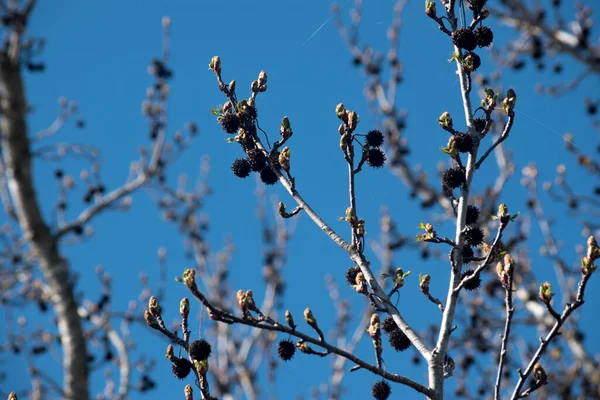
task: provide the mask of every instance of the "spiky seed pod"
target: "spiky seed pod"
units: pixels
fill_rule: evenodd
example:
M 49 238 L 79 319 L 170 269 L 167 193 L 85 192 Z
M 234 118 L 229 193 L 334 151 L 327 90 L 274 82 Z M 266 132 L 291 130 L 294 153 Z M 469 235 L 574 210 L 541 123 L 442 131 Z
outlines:
M 232 169 L 234 174 L 240 178 L 244 178 L 248 177 L 251 171 L 251 166 L 248 160 L 239 158 L 241 159 L 236 159 L 232 165 Z
M 239 128 L 240 124 L 240 119 L 236 114 L 227 112 L 228 113 L 224 113 L 218 117 L 218 121 L 221 125 L 224 131 L 230 134 L 236 133 Z
M 281 170 L 281 166 L 279 163 L 279 156 L 280 152 L 276 151 L 272 153 L 270 153 L 268 160 L 269 166 L 275 171 L 279 171 Z
M 190 361 L 184 358 L 178 358 L 173 362 L 172 367 L 172 371 L 175 376 L 179 379 L 181 380 L 187 377 L 189 374 L 191 370 L 192 365 Z
M 472 248 L 473 247 L 467 246 L 469 245 L 465 245 L 464 244 L 462 252 L 464 265 L 471 261 L 467 261 L 467 258 L 470 258 L 474 256 L 474 252 Z
M 372 130 L 367 133 L 366 137 L 366 141 L 371 147 L 375 147 L 375 148 L 379 147 L 383 144 L 384 138 L 382 133 L 378 130 Z
M 207 360 L 211 353 L 211 346 L 205 339 L 201 339 L 192 342 L 190 346 L 189 353 L 191 358 L 195 360 Z
M 472 269 L 468 269 L 461 274 L 461 281 L 465 279 L 467 277 L 471 277 L 470 279 L 466 281 L 464 287 L 465 289 L 470 291 L 474 291 L 480 288 L 481 286 L 481 281 L 480 274 L 473 276 L 474 272 Z
M 466 218 L 466 224 L 469 225 L 476 224 L 478 220 L 479 216 L 479 210 L 476 206 L 470 205 L 467 207 Z
M 484 118 L 475 118 L 473 121 L 474 125 L 474 129 L 475 128 L 477 132 L 481 132 L 484 130 L 486 122 Z
M 192 385 L 187 384 L 184 389 L 185 399 L 186 400 L 193 400 L 193 390 L 191 386 Z
M 389 333 L 389 344 L 397 351 L 403 351 L 407 349 L 412 345 L 409 339 L 399 328 Z
M 255 119 L 257 118 L 257 110 L 255 106 L 248 105 L 245 111 L 247 111 L 246 112 L 250 118 Z
M 347 270 L 345 275 L 347 283 L 351 286 L 354 286 L 356 283 L 356 277 L 359 272 L 360 272 L 360 268 L 358 266 L 354 266 L 352 267 L 351 267 Z
M 464 169 L 459 167 L 454 167 L 445 171 L 442 180 L 443 186 L 452 189 L 459 187 L 465 182 L 466 178 Z
M 375 382 L 372 386 L 372 394 L 374 399 L 379 400 L 387 400 L 391 394 L 391 390 L 390 386 L 386 381 L 382 380 L 381 381 Z
M 471 136 L 467 134 L 463 133 L 457 133 L 454 137 L 454 147 L 461 153 L 467 153 L 471 151 L 473 144 L 473 140 Z
M 391 316 L 387 316 L 384 320 L 381 325 L 381 328 L 384 332 L 388 334 L 399 329 L 398 327 Z
M 252 171 L 259 172 L 266 166 L 267 161 L 267 157 L 261 149 L 255 148 L 257 149 L 252 149 L 248 151 L 246 159 L 248 162 Z
M 276 174 L 271 167 L 265 167 L 260 173 L 260 177 L 263 183 L 267 185 L 274 185 L 278 180 L 278 178 Z
M 295 349 L 295 344 L 291 341 L 286 339 L 279 342 L 277 352 L 278 352 L 278 356 L 284 361 L 288 361 L 292 359 L 295 353 L 296 347 Z
M 382 152 L 379 148 L 369 149 L 369 155 L 367 161 L 368 165 L 371 167 L 375 168 L 379 168 L 383 166 L 386 160 L 386 157 L 383 151 Z
M 476 71 L 481 65 L 481 58 L 476 53 L 470 52 L 463 56 L 462 63 L 463 66 L 467 71 L 472 72 Z
M 480 47 L 487 47 L 492 43 L 493 39 L 493 34 L 492 30 L 488 27 L 483 25 L 475 29 L 474 33 L 476 38 L 477 44 Z
M 465 243 L 470 246 L 474 246 L 476 247 L 482 244 L 484 236 L 484 234 L 482 230 L 477 228 L 469 228 L 464 232 L 465 238 Z
M 466 28 L 460 28 L 453 32 L 452 37 L 452 41 L 454 45 L 464 50 L 471 51 L 475 49 L 477 45 L 477 43 L 475 35 L 470 29 Z

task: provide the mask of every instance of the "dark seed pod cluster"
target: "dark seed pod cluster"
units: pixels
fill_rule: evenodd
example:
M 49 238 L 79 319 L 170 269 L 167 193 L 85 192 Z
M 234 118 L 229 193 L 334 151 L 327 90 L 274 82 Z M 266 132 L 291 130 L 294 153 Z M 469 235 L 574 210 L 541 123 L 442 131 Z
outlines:
M 474 126 L 474 127 L 478 132 L 482 132 L 484 130 L 486 122 L 484 118 L 476 118 L 473 120 Z
M 221 125 L 223 130 L 228 133 L 232 134 L 236 133 L 240 126 L 240 120 L 237 115 L 233 113 L 227 112 L 219 116 L 218 121 Z
M 247 158 L 246 158 L 249 163 L 250 167 L 253 171 L 258 172 L 262 171 L 265 167 L 267 162 L 267 157 L 263 151 L 257 148 L 248 151 L 247 154 Z
M 401 352 L 407 349 L 411 346 L 411 341 L 400 329 L 396 329 L 390 333 L 388 338 L 389 340 L 389 344 L 397 351 Z
M 184 358 L 178 358 L 173 362 L 172 367 L 172 371 L 175 376 L 179 379 L 181 380 L 185 378 L 189 375 L 192 366 L 190 361 Z
M 456 149 L 461 153 L 467 153 L 471 151 L 473 146 L 473 140 L 471 136 L 467 134 L 458 132 L 454 137 L 455 141 L 454 143 Z
M 345 276 L 347 283 L 351 286 L 356 285 L 356 277 L 359 272 L 360 272 L 360 268 L 358 266 L 354 266 L 349 268 L 346 272 Z
M 211 346 L 205 339 L 201 339 L 192 342 L 190 346 L 189 353 L 191 358 L 195 360 L 199 360 L 199 361 L 208 359 L 211 353 Z
M 263 183 L 267 185 L 273 185 L 278 181 L 278 177 L 271 167 L 264 167 L 260 172 L 260 177 Z
M 476 247 L 482 244 L 484 236 L 484 234 L 482 230 L 477 228 L 468 228 L 464 233 L 465 237 L 465 241 L 467 245 Z
M 467 207 L 466 220 L 466 224 L 468 225 L 472 225 L 477 223 L 479 216 L 479 209 L 475 206 L 470 205 Z
M 391 389 L 389 384 L 385 381 L 381 380 L 382 381 L 375 382 L 372 386 L 372 394 L 374 399 L 379 400 L 387 400 L 389 397 L 391 393 Z
M 465 289 L 470 291 L 474 291 L 480 288 L 481 286 L 481 278 L 479 274 L 473 276 L 474 272 L 472 269 L 469 269 L 464 271 L 461 275 L 461 281 L 465 279 L 467 277 L 472 277 L 468 280 L 467 280 L 464 286 Z
M 472 248 L 473 247 L 467 246 L 469 245 L 465 245 L 464 244 L 462 252 L 464 265 L 471 261 L 466 260 L 471 258 L 474 256 L 474 252 Z
M 369 152 L 367 162 L 370 167 L 377 168 L 381 168 L 384 164 L 386 160 L 386 157 L 383 151 L 378 148 L 371 148 L 373 149 L 369 149 Z
M 386 333 L 390 333 L 396 330 L 398 330 L 398 327 L 391 316 L 387 316 L 381 325 L 381 329 Z
M 452 41 L 454 45 L 464 50 L 471 51 L 475 49 L 477 45 L 477 41 L 474 33 L 470 29 L 466 28 L 460 28 L 453 32 L 452 37 Z
M 251 171 L 251 166 L 247 159 L 239 159 L 235 160 L 232 166 L 233 174 L 241 178 L 245 178 L 248 177 Z
M 382 133 L 378 130 L 372 130 L 367 133 L 366 138 L 366 142 L 367 142 L 369 146 L 374 147 L 376 148 L 381 146 L 382 145 L 384 141 L 384 137 Z
M 268 161 L 269 165 L 274 171 L 278 171 L 281 170 L 281 166 L 279 163 L 279 154 L 280 154 L 277 150 L 269 155 Z
M 442 180 L 443 186 L 447 188 L 454 189 L 459 187 L 465 183 L 466 178 L 464 169 L 459 167 L 452 167 L 454 168 L 447 169 L 444 174 Z
M 493 33 L 491 29 L 489 27 L 485 26 L 479 26 L 474 32 L 476 38 L 477 44 L 480 47 L 489 47 L 493 40 Z
M 284 361 L 288 361 L 292 359 L 295 353 L 296 349 L 295 344 L 291 341 L 286 339 L 279 342 L 277 352 L 278 352 L 278 356 Z

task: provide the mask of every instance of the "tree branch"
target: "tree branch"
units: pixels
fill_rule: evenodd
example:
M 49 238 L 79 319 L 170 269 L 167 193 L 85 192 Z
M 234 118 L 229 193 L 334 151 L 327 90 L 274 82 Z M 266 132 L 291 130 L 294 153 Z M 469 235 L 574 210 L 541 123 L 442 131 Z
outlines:
M 528 396 L 531 392 L 521 392 L 523 386 L 527 379 L 553 339 L 560 335 L 560 329 L 567 320 L 573 311 L 580 307 L 584 302 L 585 287 L 592 274 L 585 274 L 582 278 L 578 286 L 578 291 L 574 303 L 567 303 L 560 317 L 560 319 L 556 321 L 550 332 L 545 337 L 540 339 L 540 345 L 523 373 L 519 368 L 519 379 L 510 399 L 515 400 Z
M 500 392 L 503 369 L 505 364 L 508 341 L 510 333 L 511 324 L 514 311 L 512 292 L 513 282 L 513 267 L 511 266 L 507 276 L 507 284 L 505 288 L 505 296 L 506 318 L 504 332 L 502 339 L 500 354 L 495 387 L 494 400 L 500 400 Z
M 30 243 L 50 289 L 50 297 L 58 319 L 58 329 L 63 351 L 63 390 L 67 399 L 88 400 L 88 380 L 89 370 L 86 357 L 87 351 L 82 325 L 77 310 L 78 306 L 73 291 L 74 282 L 67 260 L 59 253 L 57 241 L 43 218 L 33 184 L 30 145 L 25 118 L 27 104 L 21 74 L 19 53 L 21 34 L 16 30 L 11 33 L 8 51 L 0 54 L 0 128 L 2 132 L 1 143 L 5 166 L 6 179 L 18 220 L 24 236 Z

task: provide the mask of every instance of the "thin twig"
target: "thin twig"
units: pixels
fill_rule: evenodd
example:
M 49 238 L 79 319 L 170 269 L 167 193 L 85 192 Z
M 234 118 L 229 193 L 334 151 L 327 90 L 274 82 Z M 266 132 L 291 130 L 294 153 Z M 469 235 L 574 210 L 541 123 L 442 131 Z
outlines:
M 507 275 L 507 284 L 505 288 L 505 296 L 506 318 L 504 331 L 502 339 L 500 354 L 495 387 L 494 400 L 500 400 L 500 394 L 501 382 L 503 374 L 503 369 L 505 364 L 508 342 L 513 314 L 515 310 L 514 310 L 512 294 L 513 280 L 513 276 L 512 265 L 510 270 Z
M 514 121 L 514 111 L 510 109 L 507 122 L 501 135 L 483 155 L 476 164 L 476 169 L 479 169 L 481 165 L 485 160 L 497 146 L 507 139 L 512 128 Z
M 511 400 L 516 400 L 520 398 L 528 396 L 531 392 L 521 392 L 523 386 L 534 367 L 538 362 L 554 338 L 555 339 L 560 333 L 560 329 L 567 320 L 573 311 L 580 307 L 584 302 L 585 287 L 592 274 L 588 274 L 583 276 L 578 286 L 578 291 L 574 303 L 567 303 L 561 315 L 545 338 L 540 338 L 540 345 L 523 373 L 519 368 L 519 379 L 511 396 Z

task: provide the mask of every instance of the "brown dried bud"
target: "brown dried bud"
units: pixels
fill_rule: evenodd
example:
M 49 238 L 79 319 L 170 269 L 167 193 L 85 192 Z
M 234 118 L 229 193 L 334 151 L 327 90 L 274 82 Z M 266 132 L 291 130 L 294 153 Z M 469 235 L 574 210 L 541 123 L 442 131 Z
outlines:
M 600 248 L 594 236 L 590 236 L 587 241 L 587 256 L 592 262 L 599 258 L 600 258 Z
M 147 325 L 151 328 L 158 330 L 160 329 L 160 326 L 158 322 L 154 316 L 153 317 L 149 310 L 145 310 L 144 313 L 144 318 L 146 322 Z
M 429 287 L 430 281 L 431 279 L 429 274 L 425 274 L 423 275 L 419 274 L 419 278 L 420 288 L 421 292 L 425 294 L 429 294 Z
M 425 11 L 426 15 L 432 19 L 437 20 L 436 9 L 436 5 L 434 1 L 426 1 L 425 4 Z
M 289 139 L 293 134 L 290 121 L 288 117 L 284 115 L 280 128 L 280 133 L 281 137 L 285 140 Z
M 228 90 L 231 94 L 232 93 L 235 91 L 236 84 L 236 80 L 232 80 L 229 84 L 228 86 Z
M 17 394 L 14 392 L 10 392 L 8 396 L 8 400 L 18 400 Z
M 510 115 L 513 111 L 516 104 L 516 101 L 517 97 L 516 92 L 512 89 L 508 89 L 507 92 L 506 97 L 503 99 L 501 104 L 502 108 L 507 115 Z
M 380 334 L 380 318 L 378 314 L 374 313 L 371 318 L 369 328 L 368 326 L 367 331 L 369 335 L 372 339 L 376 339 Z
M 180 314 L 182 318 L 188 318 L 190 309 L 190 303 L 188 299 L 184 297 L 180 302 Z
M 445 130 L 452 131 L 453 129 L 453 121 L 449 112 L 445 112 L 439 117 L 438 121 L 440 126 L 441 127 Z
M 245 295 L 244 291 L 240 289 L 240 290 L 237 291 L 236 296 L 238 304 L 238 305 L 243 312 L 247 312 L 247 308 L 245 300 Z
M 265 71 L 262 71 L 259 73 L 258 82 L 261 86 L 266 84 L 267 82 L 267 75 Z
M 352 111 L 347 113 L 348 120 L 347 123 L 348 129 L 351 134 L 357 127 L 359 120 L 359 115 L 354 111 Z
M 536 363 L 533 370 L 533 376 L 537 383 L 546 383 L 547 381 L 547 375 L 544 369 L 541 365 L 540 363 Z
M 581 262 L 582 268 L 582 276 L 586 276 L 594 272 L 597 268 L 597 267 L 594 263 L 590 257 L 583 257 Z
M 286 310 L 285 315 L 285 319 L 289 327 L 293 330 L 297 329 L 296 328 L 296 325 L 294 321 L 293 317 L 290 311 L 288 310 Z
M 191 289 L 196 288 L 195 275 L 195 271 L 192 269 L 186 269 L 184 272 L 183 276 L 183 280 L 187 287 Z
M 184 391 L 185 395 L 185 400 L 194 400 L 193 397 L 193 390 L 191 385 L 189 384 L 188 383 L 185 387 Z
M 160 319 L 162 310 L 155 296 L 151 296 L 149 300 L 148 306 L 149 310 L 153 317 L 158 318 Z
M 285 218 L 288 214 L 286 208 L 286 207 L 283 202 L 280 201 L 278 205 L 278 211 L 279 215 Z
M 359 293 L 363 294 L 367 294 L 368 290 L 366 282 L 366 278 L 365 278 L 363 273 L 359 271 L 356 275 L 355 280 L 355 285 L 353 286 L 355 290 Z
M 290 151 L 289 147 L 285 146 L 282 150 L 279 155 L 278 161 L 281 166 L 281 168 L 285 171 L 289 173 L 290 169 Z
M 540 285 L 538 297 L 543 303 L 548 304 L 549 304 L 554 294 L 552 292 L 552 287 L 550 283 L 551 282 L 544 282 L 544 283 Z
M 302 340 L 298 342 L 297 341 L 296 347 L 302 352 L 306 354 L 314 354 L 314 350 L 307 344 L 303 341 Z
M 254 311 L 259 313 L 260 311 L 256 305 L 256 304 L 253 298 L 253 291 L 251 290 L 247 290 L 244 297 L 244 301 L 246 306 L 249 310 Z
M 219 56 L 214 56 L 209 64 L 209 69 L 213 71 L 215 74 L 220 75 L 221 73 L 221 61 Z
M 344 105 L 341 103 L 339 103 L 336 107 L 335 111 L 337 117 L 345 122 L 344 119 L 346 114 L 346 110 Z
M 304 312 L 304 318 L 305 322 L 310 325 L 313 329 L 318 329 L 318 325 L 316 320 L 314 317 L 310 308 L 306 308 Z
M 254 80 L 251 84 L 251 91 L 254 92 L 258 92 L 259 90 L 259 84 L 257 80 Z
M 173 362 L 175 360 L 174 349 L 172 345 L 170 343 L 167 348 L 165 356 L 168 360 Z
M 508 275 L 505 270 L 504 266 L 502 262 L 498 261 L 496 265 L 496 269 L 497 275 L 502 284 L 502 285 L 506 287 L 508 283 Z
M 504 255 L 504 270 L 507 274 L 512 275 L 514 264 L 514 260 L 511 255 L 507 253 L 507 254 Z

